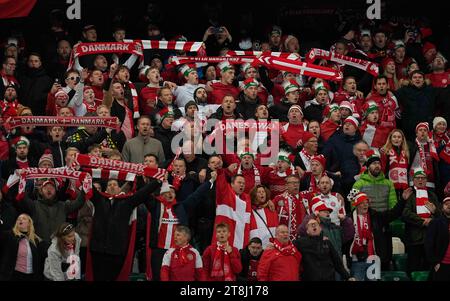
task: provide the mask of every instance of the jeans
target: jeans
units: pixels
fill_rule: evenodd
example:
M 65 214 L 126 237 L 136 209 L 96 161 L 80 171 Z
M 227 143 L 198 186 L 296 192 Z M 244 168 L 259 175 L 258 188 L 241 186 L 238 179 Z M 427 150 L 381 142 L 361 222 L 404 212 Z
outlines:
M 351 267 L 351 273 L 354 278 L 356 278 L 357 281 L 368 281 L 367 274 L 366 276 L 367 270 L 368 268 L 371 264 L 364 262 L 353 261 Z

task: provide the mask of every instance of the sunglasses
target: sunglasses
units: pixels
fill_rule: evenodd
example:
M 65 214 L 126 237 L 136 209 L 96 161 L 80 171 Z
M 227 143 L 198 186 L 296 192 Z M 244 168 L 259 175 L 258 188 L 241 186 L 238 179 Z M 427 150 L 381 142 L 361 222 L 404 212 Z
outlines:
M 69 77 L 66 79 L 72 80 L 76 80 L 77 81 L 81 78 L 79 77 Z
M 63 230 L 62 233 L 63 235 L 67 235 L 68 234 L 73 230 L 74 226 L 72 224 L 68 224 Z

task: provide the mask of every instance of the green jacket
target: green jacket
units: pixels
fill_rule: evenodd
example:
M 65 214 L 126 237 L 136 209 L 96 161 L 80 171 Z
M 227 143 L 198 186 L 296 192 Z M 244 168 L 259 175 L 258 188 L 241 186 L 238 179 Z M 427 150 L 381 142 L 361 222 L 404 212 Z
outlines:
M 425 240 L 425 235 L 427 230 L 427 226 L 423 226 L 424 219 L 417 215 L 416 206 L 416 195 L 414 192 L 407 200 L 405 207 L 403 211 L 402 218 L 405 223 L 405 245 L 419 245 L 424 244 Z M 433 218 L 441 214 L 440 205 L 437 198 L 436 194 L 431 191 L 428 191 L 428 195 L 429 201 L 435 205 L 436 209 L 435 213 L 430 217 Z
M 361 176 L 359 180 L 354 183 L 353 188 L 357 189 L 367 194 L 369 198 L 371 208 L 378 212 L 383 212 L 388 210 L 394 208 L 397 202 L 397 198 L 395 189 L 392 181 L 385 178 L 384 174 L 382 173 L 376 178 L 368 174 L 368 171 L 365 171 Z

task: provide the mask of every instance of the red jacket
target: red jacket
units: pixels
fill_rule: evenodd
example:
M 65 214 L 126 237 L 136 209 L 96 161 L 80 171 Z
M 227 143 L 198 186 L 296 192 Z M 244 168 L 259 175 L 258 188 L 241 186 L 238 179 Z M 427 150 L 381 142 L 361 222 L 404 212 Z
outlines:
M 448 72 L 444 72 L 442 73 L 431 73 L 426 75 L 426 78 L 430 80 L 433 87 L 440 88 L 446 88 L 450 81 L 450 73 Z
M 158 90 L 161 88 L 157 87 L 149 87 L 147 86 L 143 88 L 142 89 L 139 94 L 139 106 L 143 115 L 150 115 L 154 110 L 154 108 L 150 107 L 148 104 L 149 99 L 154 101 L 154 105 L 156 106 L 158 95 Z
M 275 249 L 266 249 L 263 253 L 259 263 L 257 273 L 258 281 L 300 281 L 299 275 L 302 255 L 298 250 L 294 255 L 284 255 Z
M 212 92 L 208 93 L 208 103 L 211 104 L 222 104 L 222 101 L 225 95 L 229 94 L 233 95 L 234 98 L 237 99 L 240 92 L 239 88 L 236 87 L 232 85 L 225 85 L 220 82 L 216 82 L 218 83 L 213 83 L 211 86 L 213 90 Z
M 166 252 L 163 258 L 160 276 L 161 281 L 205 281 L 205 275 L 203 269 L 203 265 L 201 256 L 197 250 L 190 246 L 186 251 L 186 255 L 187 263 L 183 263 L 181 257 L 181 253 L 179 249 L 171 248 Z
M 212 277 L 210 276 L 211 274 L 213 262 L 215 254 L 217 248 L 216 245 L 209 245 L 205 250 L 203 254 L 203 258 L 204 270 L 206 274 L 206 279 L 210 281 L 224 281 L 224 278 Z M 242 266 L 240 254 L 237 248 L 232 247 L 232 251 L 229 255 L 231 264 L 231 269 L 234 276 L 234 280 L 236 280 L 237 276 L 242 270 Z

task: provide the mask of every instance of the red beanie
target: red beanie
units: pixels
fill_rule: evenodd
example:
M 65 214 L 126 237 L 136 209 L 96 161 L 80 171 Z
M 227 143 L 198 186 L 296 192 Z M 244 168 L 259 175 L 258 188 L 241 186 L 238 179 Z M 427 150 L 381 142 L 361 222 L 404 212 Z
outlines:
M 426 42 L 423 47 L 422 50 L 422 54 L 425 55 L 429 50 L 434 49 L 436 50 L 436 46 L 433 44 L 429 42 Z
M 314 161 L 316 161 L 320 163 L 323 168 L 324 171 L 326 167 L 326 158 L 321 154 L 319 155 L 314 156 L 311 158 L 311 162 Z

